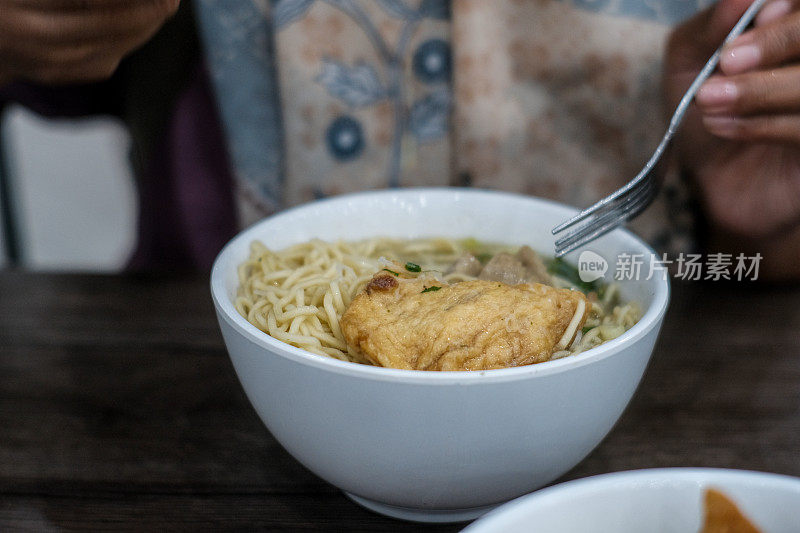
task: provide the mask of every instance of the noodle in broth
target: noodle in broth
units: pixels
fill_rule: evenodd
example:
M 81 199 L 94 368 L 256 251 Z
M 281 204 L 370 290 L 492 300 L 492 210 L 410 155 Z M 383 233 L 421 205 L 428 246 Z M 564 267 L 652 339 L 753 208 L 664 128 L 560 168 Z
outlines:
M 240 284 L 235 304 L 237 311 L 251 323 L 274 338 L 316 354 L 356 363 L 370 364 L 362 355 L 348 346 L 342 333 L 339 321 L 352 300 L 366 285 L 376 272 L 390 264 L 388 258 L 420 264 L 424 275 L 450 284 L 476 278 L 460 273 L 443 274 L 465 252 L 479 252 L 478 256 L 488 256 L 514 248 L 495 244 L 478 244 L 472 239 L 460 240 L 437 238 L 405 240 L 382 238 L 374 238 L 356 242 L 329 242 L 315 240 L 295 245 L 280 251 L 272 251 L 258 241 L 252 242 L 249 258 L 239 266 L 238 275 Z M 638 321 L 640 312 L 635 304 L 619 305 L 617 285 L 607 285 L 590 301 L 592 306 L 585 326 L 568 348 L 554 353 L 551 358 L 555 359 L 584 351 L 620 335 Z M 553 286 L 575 288 L 569 280 L 552 275 Z

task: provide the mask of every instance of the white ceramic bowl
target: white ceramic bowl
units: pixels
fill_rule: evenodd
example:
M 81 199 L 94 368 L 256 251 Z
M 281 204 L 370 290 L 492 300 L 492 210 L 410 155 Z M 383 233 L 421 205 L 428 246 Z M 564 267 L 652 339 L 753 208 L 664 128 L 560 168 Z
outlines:
M 431 236 L 472 237 L 486 241 L 529 245 L 548 254 L 554 248 L 550 229 L 576 210 L 548 201 L 503 193 L 464 189 L 410 189 L 361 193 L 308 204 L 268 218 L 239 234 L 220 252 L 212 271 L 211 288 L 221 330 L 236 372 L 251 403 L 276 439 L 303 465 L 366 507 L 390 516 L 421 521 L 458 521 L 477 517 L 494 506 L 531 491 L 555 479 L 582 460 L 608 433 L 633 395 L 651 355 L 669 300 L 669 283 L 660 276 L 621 283 L 624 298 L 639 302 L 645 314 L 638 324 L 622 336 L 586 353 L 532 366 L 477 372 L 430 372 L 389 369 L 349 363 L 315 355 L 273 339 L 247 322 L 234 308 L 233 301 L 237 288 L 237 265 L 247 258 L 250 242 L 257 238 L 274 250 L 313 238 L 356 240 L 374 236 L 411 237 Z M 612 263 L 619 253 L 642 254 L 646 266 L 653 251 L 628 231 L 617 230 L 589 246 Z
M 797 533 L 800 529 L 800 478 L 740 470 L 688 468 L 668 468 L 614 473 L 563 483 L 520 498 L 491 512 L 465 529 L 463 533 L 527 533 L 534 530 L 538 533 L 634 533 L 649 532 L 672 533 L 693 533 L 700 530 L 703 515 L 702 496 L 705 488 L 718 488 L 728 495 L 754 524 L 764 533 Z

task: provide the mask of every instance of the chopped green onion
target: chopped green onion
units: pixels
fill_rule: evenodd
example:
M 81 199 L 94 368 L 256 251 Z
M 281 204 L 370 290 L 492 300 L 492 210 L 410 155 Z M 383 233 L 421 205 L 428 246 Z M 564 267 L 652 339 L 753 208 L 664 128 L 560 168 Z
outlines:
M 587 326 L 582 328 L 582 334 L 584 335 L 594 328 L 596 326 Z
M 394 275 L 395 276 L 399 276 L 399 273 L 388 269 L 386 268 L 384 268 L 383 271 L 386 271 Z
M 598 291 L 602 286 L 598 281 L 592 282 L 584 282 L 580 277 L 578 269 L 561 258 L 555 258 L 548 266 L 547 270 L 551 274 L 565 280 L 585 293 L 593 291 Z
M 481 247 L 480 243 L 477 239 L 473 238 L 466 238 L 461 241 L 461 245 L 468 251 L 475 251 Z
M 440 290 L 442 288 L 439 286 L 433 286 L 426 288 L 420 293 L 423 293 L 432 292 Z
M 410 272 L 421 272 L 421 266 L 412 262 L 407 262 L 405 265 L 405 269 Z

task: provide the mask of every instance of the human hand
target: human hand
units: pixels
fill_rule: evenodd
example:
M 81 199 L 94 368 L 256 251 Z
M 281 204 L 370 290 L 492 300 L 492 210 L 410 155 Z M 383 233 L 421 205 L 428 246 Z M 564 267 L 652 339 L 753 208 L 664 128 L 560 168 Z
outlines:
M 728 246 L 737 241 L 744 247 L 774 249 L 772 265 L 798 269 L 800 244 L 800 0 L 772 0 L 761 10 L 754 27 L 743 34 L 723 50 L 718 71 L 703 85 L 676 141 L 676 152 L 683 169 L 692 177 L 700 195 L 712 235 L 724 235 Z M 677 28 L 670 37 L 665 65 L 665 88 L 668 104 L 673 108 L 701 68 L 753 0 L 722 0 Z M 775 277 L 785 277 L 786 272 L 777 271 Z
M 19 80 L 51 84 L 98 81 L 110 77 L 116 69 L 121 59 L 150 39 L 167 19 L 177 11 L 181 0 L 0 0 L 0 85 Z

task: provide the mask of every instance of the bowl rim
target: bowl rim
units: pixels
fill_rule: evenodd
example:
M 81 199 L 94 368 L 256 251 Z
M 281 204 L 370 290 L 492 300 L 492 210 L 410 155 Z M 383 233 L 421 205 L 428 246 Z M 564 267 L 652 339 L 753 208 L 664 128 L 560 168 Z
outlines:
M 566 498 L 571 498 L 581 494 L 591 494 L 612 486 L 638 486 L 645 482 L 649 486 L 659 483 L 679 482 L 696 483 L 708 486 L 730 482 L 744 480 L 757 484 L 783 487 L 800 494 L 800 478 L 784 474 L 744 469 L 702 467 L 664 467 L 618 471 L 580 478 L 549 486 L 519 497 L 504 504 L 491 511 L 466 527 L 464 533 L 471 532 L 494 531 L 518 514 L 530 505 L 543 505 Z
M 457 196 L 491 196 L 512 201 L 527 201 L 533 204 L 547 205 L 565 210 L 566 214 L 579 212 L 576 208 L 551 200 L 509 192 L 472 188 L 443 187 L 439 188 L 411 188 L 374 190 L 340 195 L 295 206 L 260 220 L 237 234 L 220 251 L 213 264 L 210 277 L 211 294 L 219 320 L 224 320 L 238 333 L 273 356 L 277 356 L 321 370 L 374 380 L 422 384 L 452 384 L 465 385 L 504 382 L 554 374 L 597 362 L 622 351 L 625 346 L 634 344 L 659 325 L 667 310 L 671 289 L 668 275 L 665 280 L 656 275 L 652 280 L 655 289 L 652 302 L 637 324 L 620 336 L 599 346 L 572 356 L 536 364 L 510 368 L 475 371 L 435 371 L 394 369 L 354 363 L 312 353 L 285 343 L 268 335 L 249 322 L 237 312 L 225 289 L 225 274 L 222 264 L 230 262 L 230 256 L 242 241 L 252 241 L 263 226 L 293 217 L 322 203 L 344 203 L 381 197 L 404 197 L 417 198 L 421 195 L 450 195 L 453 200 Z M 626 229 L 619 228 L 608 234 L 623 241 L 623 245 L 643 250 L 648 257 L 655 256 L 654 250 L 641 239 Z

